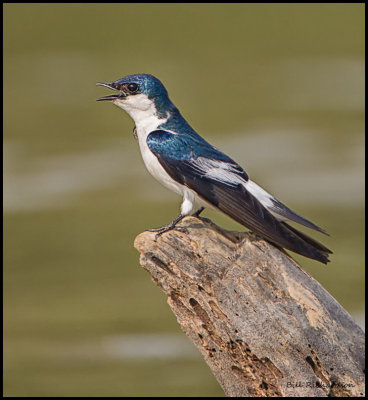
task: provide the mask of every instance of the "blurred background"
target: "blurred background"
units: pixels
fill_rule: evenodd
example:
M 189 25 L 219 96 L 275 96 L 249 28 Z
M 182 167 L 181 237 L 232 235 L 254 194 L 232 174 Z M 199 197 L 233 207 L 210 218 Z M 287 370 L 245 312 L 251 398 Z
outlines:
M 132 133 L 134 123 L 123 111 L 108 103 L 97 103 L 94 99 L 110 93 L 94 83 L 115 80 L 132 73 L 150 73 L 162 80 L 182 114 L 200 134 L 240 163 L 254 180 L 294 210 L 329 231 L 330 237 L 308 232 L 334 251 L 328 266 L 294 255 L 297 261 L 331 293 L 359 324 L 363 324 L 364 264 L 364 4 L 8 4 L 4 5 L 4 396 L 218 396 L 224 394 L 200 355 L 181 331 L 163 295 L 139 264 L 139 254 L 133 247 L 134 237 L 145 229 L 162 226 L 177 216 L 181 199 L 148 176 Z M 229 229 L 244 230 L 241 226 L 221 215 L 206 211 L 203 215 Z

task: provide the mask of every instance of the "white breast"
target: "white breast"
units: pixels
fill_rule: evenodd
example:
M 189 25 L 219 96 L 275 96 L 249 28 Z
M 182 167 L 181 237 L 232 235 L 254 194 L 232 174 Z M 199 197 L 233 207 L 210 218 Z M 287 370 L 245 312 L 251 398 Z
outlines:
M 183 186 L 178 183 L 171 178 L 164 169 L 159 162 L 156 156 L 152 153 L 147 144 L 145 135 L 140 135 L 137 127 L 137 132 L 139 144 L 143 160 L 147 169 L 151 174 L 154 177 L 165 186 L 170 189 L 179 194 L 183 195 Z
M 158 118 L 154 104 L 146 95 L 140 94 L 128 98 L 121 101 L 115 99 L 114 104 L 125 110 L 135 121 L 136 128 L 136 132 L 142 157 L 146 167 L 150 174 L 166 187 L 174 192 L 183 196 L 183 202 L 181 208 L 181 215 L 189 215 L 193 211 L 196 202 L 208 206 L 198 199 L 197 194 L 190 189 L 178 183 L 171 178 L 161 165 L 156 157 L 149 148 L 146 140 L 149 133 L 157 129 L 162 124 L 166 122 L 168 118 Z
M 167 173 L 161 165 L 155 155 L 151 151 L 148 146 L 146 140 L 149 133 L 155 130 L 162 124 L 166 122 L 168 118 L 158 118 L 154 103 L 144 94 L 133 95 L 121 101 L 115 99 L 114 104 L 123 109 L 130 115 L 135 122 L 137 136 L 143 160 L 147 169 L 151 174 L 155 178 L 165 186 L 177 193 L 183 195 L 183 186 L 174 181 Z

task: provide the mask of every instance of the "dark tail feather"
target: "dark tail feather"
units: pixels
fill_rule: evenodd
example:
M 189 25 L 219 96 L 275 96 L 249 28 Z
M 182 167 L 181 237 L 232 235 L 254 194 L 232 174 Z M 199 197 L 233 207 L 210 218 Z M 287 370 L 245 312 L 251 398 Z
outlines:
M 317 241 L 305 234 L 299 231 L 291 226 L 285 222 L 281 222 L 286 228 L 292 231 L 295 235 L 306 243 L 313 248 L 313 252 L 315 255 L 315 257 L 311 257 L 323 263 L 327 264 L 330 260 L 328 258 L 330 253 L 332 255 L 332 251 Z
M 320 232 L 328 236 L 329 236 L 329 234 L 319 227 L 310 221 L 296 213 L 276 199 L 272 198 L 269 199 L 272 201 L 273 205 L 269 210 L 279 215 L 280 216 L 284 217 L 288 220 L 293 221 L 302 225 Z

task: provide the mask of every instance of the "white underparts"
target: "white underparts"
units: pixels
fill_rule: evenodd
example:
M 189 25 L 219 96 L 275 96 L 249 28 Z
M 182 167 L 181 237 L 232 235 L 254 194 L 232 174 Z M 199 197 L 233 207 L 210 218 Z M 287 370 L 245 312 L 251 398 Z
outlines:
M 184 190 L 183 197 L 183 202 L 181 206 L 181 215 L 185 215 L 185 216 L 190 214 L 194 211 L 195 205 L 196 196 L 193 192 L 188 189 L 186 190 Z
M 181 208 L 181 215 L 188 215 L 194 210 L 196 201 L 196 196 L 194 192 L 172 179 L 160 164 L 156 156 L 152 153 L 147 144 L 146 140 L 149 133 L 157 129 L 160 125 L 165 123 L 167 119 L 158 118 L 156 109 L 153 101 L 143 94 L 139 94 L 119 100 L 115 100 L 114 104 L 126 111 L 135 122 L 136 129 L 139 145 L 143 160 L 147 169 L 153 177 L 166 187 L 178 194 L 183 196 L 183 202 Z

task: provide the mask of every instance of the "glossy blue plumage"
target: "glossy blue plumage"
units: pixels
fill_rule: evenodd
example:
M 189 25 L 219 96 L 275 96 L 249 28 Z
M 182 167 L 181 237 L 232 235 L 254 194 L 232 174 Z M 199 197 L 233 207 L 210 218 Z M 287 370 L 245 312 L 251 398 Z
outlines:
M 119 80 L 114 82 L 116 86 L 117 85 L 122 85 L 132 83 L 138 83 L 139 89 L 136 94 L 142 93 L 147 95 L 150 99 L 154 100 L 158 115 L 161 118 L 166 118 L 168 112 L 173 112 L 177 109 L 170 100 L 166 89 L 159 79 L 149 74 L 136 74 L 127 76 Z
M 160 234 L 174 228 L 183 217 L 191 213 L 197 200 L 203 205 L 213 207 L 277 245 L 327 264 L 331 251 L 318 242 L 287 224 L 284 219 L 293 221 L 324 233 L 319 227 L 295 213 L 249 179 L 247 174 L 236 162 L 206 141 L 191 127 L 171 101 L 163 84 L 154 76 L 147 74 L 136 74 L 127 76 L 110 84 L 101 84 L 121 93 L 103 98 L 101 100 L 111 100 L 130 114 L 136 123 L 136 131 L 145 163 L 151 174 L 172 190 L 183 195 L 181 215 L 170 224 L 157 230 Z
M 199 157 L 203 157 L 214 160 L 226 162 L 235 165 L 237 165 L 232 159 L 211 145 L 198 135 L 189 135 L 181 131 L 181 129 L 175 128 L 176 134 L 161 129 L 151 132 L 148 136 L 146 141 L 151 151 L 164 157 L 179 160 L 185 160 L 196 159 Z

